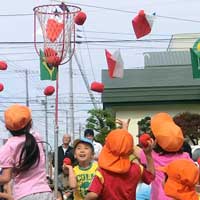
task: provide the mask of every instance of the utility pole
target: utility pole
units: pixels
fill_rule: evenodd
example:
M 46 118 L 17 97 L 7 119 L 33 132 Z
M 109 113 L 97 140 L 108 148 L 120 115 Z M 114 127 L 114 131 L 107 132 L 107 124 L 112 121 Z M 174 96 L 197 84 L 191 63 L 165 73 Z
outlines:
M 73 142 L 75 138 L 74 137 L 74 103 L 73 88 L 73 78 L 72 63 L 72 59 L 70 59 L 69 64 L 69 115 L 70 127 L 69 131 L 72 136 L 72 140 Z M 69 48 L 70 53 L 68 54 L 71 54 L 71 43 Z
M 76 62 L 78 66 L 83 79 L 89 94 L 90 98 L 95 109 L 98 109 L 98 107 L 96 103 L 95 99 L 90 89 L 89 83 L 87 78 L 82 68 L 80 63 L 79 62 L 78 58 L 76 54 L 76 53 L 75 51 L 74 55 Z
M 30 107 L 29 106 L 29 93 L 28 80 L 28 71 L 26 68 L 25 72 L 26 82 L 26 106 Z
M 80 121 L 79 124 L 79 138 L 81 138 L 82 125 Z
M 46 146 L 45 150 L 46 164 L 46 172 L 48 176 L 49 174 L 49 166 L 48 151 L 48 119 L 47 112 L 48 114 L 47 107 L 47 96 L 45 96 L 45 101 L 44 99 L 43 104 L 45 108 L 45 132 Z
M 66 133 L 68 133 L 68 110 L 66 110 Z
M 30 104 L 29 103 L 29 79 L 28 75 L 29 73 L 33 74 L 37 74 L 40 72 L 36 71 L 30 70 L 24 69 L 26 70 L 14 70 L 14 72 L 19 73 L 25 73 L 25 83 L 26 97 L 26 106 L 28 106 L 28 108 Z

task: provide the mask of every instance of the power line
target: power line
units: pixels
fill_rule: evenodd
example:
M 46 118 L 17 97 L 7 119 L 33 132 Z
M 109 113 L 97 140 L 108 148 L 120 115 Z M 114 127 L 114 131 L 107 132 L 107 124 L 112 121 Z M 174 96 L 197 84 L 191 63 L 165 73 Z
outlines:
M 76 5 L 87 7 L 93 8 L 106 10 L 110 11 L 114 11 L 123 13 L 136 14 L 139 12 L 137 11 L 138 12 L 134 11 L 131 11 L 119 9 L 106 7 L 100 6 L 89 5 L 87 4 L 76 3 Z M 189 19 L 176 17 L 169 16 L 157 15 L 155 16 L 158 18 L 163 18 L 179 21 L 191 22 L 196 23 L 200 23 L 200 21 L 198 20 Z M 18 14 L 1 14 L 0 17 L 18 17 L 29 16 L 33 16 L 33 14 L 27 13 L 22 13 Z M 61 2 L 60 0 L 56 0 L 57 2 Z
M 131 11 L 119 9 L 106 7 L 100 6 L 90 5 L 86 4 L 76 3 L 76 5 L 87 7 L 93 8 L 106 10 L 110 11 L 114 11 L 123 13 L 136 14 L 139 12 L 133 11 Z M 160 15 L 156 15 L 157 18 L 163 18 L 175 20 L 180 21 L 192 22 L 196 23 L 200 23 L 200 21 L 198 20 L 187 19 L 183 18 L 173 17 Z M 56 0 L 54 1 L 61 2 L 60 0 Z

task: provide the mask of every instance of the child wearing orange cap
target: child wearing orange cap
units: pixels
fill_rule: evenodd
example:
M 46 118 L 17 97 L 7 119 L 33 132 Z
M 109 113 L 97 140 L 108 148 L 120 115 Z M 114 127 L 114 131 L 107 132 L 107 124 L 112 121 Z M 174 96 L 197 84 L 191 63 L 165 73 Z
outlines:
M 127 130 L 123 129 L 117 129 L 110 132 L 106 138 L 105 143 L 101 152 L 99 156 L 98 163 L 99 167 L 93 180 L 88 190 L 89 192 L 86 196 L 85 200 L 89 200 L 98 199 L 105 200 L 109 199 L 116 200 L 136 200 L 136 187 L 140 180 L 148 184 L 154 179 L 154 169 L 153 160 L 151 155 L 152 147 L 151 142 L 144 150 L 146 155 L 147 163 L 147 169 L 136 163 L 130 161 L 129 157 L 133 152 L 133 138 L 131 134 Z
M 188 153 L 182 151 L 182 147 L 183 145 L 184 139 L 181 128 L 175 124 L 172 118 L 169 114 L 165 113 L 159 113 L 152 116 L 151 121 L 151 128 L 155 141 L 155 146 L 152 152 L 152 156 L 153 158 L 156 170 L 156 176 L 154 181 L 152 182 L 151 187 L 151 200 L 171 200 L 171 198 L 167 196 L 166 195 L 163 189 L 162 184 L 165 178 L 164 173 L 160 172 L 162 171 L 157 170 L 158 167 L 164 166 L 175 160 L 183 158 L 186 159 L 190 160 L 190 157 Z M 135 151 L 136 156 L 140 159 L 141 164 L 146 164 L 146 160 L 144 152 L 142 149 L 136 148 Z
M 166 177 L 166 179 L 164 185 L 164 191 L 166 195 L 170 197 L 174 200 L 199 200 L 200 198 L 196 191 L 195 190 L 195 186 L 198 182 L 199 176 L 199 170 L 198 168 L 193 161 L 186 159 L 180 159 L 173 161 L 169 164 L 163 167 L 157 169 L 165 173 Z
M 5 125 L 12 135 L 7 141 L 4 146 L 1 147 L 0 152 L 0 165 L 3 169 L 3 173 L 0 177 L 0 184 L 8 182 L 13 178 L 13 195 L 15 200 L 30 200 L 34 199 L 47 200 L 52 200 L 53 196 L 50 189 L 46 179 L 45 160 L 45 156 L 44 152 L 41 138 L 38 133 L 34 132 L 31 133 L 32 121 L 31 110 L 27 107 L 22 105 L 16 104 L 9 107 L 4 113 Z

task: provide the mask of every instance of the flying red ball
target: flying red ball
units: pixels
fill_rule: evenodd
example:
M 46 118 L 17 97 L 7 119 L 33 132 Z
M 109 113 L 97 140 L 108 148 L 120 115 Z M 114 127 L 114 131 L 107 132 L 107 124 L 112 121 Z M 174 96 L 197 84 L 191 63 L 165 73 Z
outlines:
M 55 92 L 55 88 L 53 86 L 49 86 L 45 88 L 44 91 L 44 95 L 49 96 L 50 96 Z
M 91 90 L 97 92 L 102 93 L 104 90 L 104 84 L 99 82 L 92 82 L 92 83 L 90 87 Z
M 87 17 L 85 13 L 81 11 L 75 16 L 74 21 L 77 25 L 83 25 L 86 20 Z
M 6 70 L 7 68 L 7 63 L 4 61 L 0 61 L 0 70 Z
M 4 90 L 4 86 L 1 82 L 0 85 L 0 92 Z

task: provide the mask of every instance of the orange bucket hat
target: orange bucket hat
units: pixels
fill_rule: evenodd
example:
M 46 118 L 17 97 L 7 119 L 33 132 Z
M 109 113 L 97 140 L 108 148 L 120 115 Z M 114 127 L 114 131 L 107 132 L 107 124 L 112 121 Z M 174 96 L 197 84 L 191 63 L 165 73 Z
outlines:
M 126 130 L 124 129 L 115 129 L 108 134 L 105 141 L 105 145 L 103 147 L 98 159 L 98 163 L 101 168 L 114 172 L 119 173 L 124 173 L 128 171 L 130 167 L 131 163 L 129 159 L 130 154 L 133 152 L 133 146 L 134 144 L 132 135 Z
M 158 113 L 151 118 L 151 129 L 156 139 L 158 144 L 162 147 L 163 150 L 170 152 L 175 152 L 180 150 L 183 144 L 184 140 L 183 134 L 181 128 L 175 124 L 175 123 L 170 115 L 166 113 Z
M 164 186 L 164 190 L 166 194 L 167 195 L 175 199 L 184 200 L 198 200 L 198 198 L 197 194 L 195 190 L 195 185 L 197 184 L 199 177 L 199 170 L 198 168 L 192 160 L 186 159 L 179 159 L 172 162 L 168 165 L 167 166 L 158 168 L 158 170 L 165 172 L 167 174 L 168 178 Z
M 10 106 L 4 113 L 5 124 L 6 128 L 12 131 L 16 131 L 21 129 L 25 127 L 31 120 L 32 119 L 31 114 L 31 113 L 30 109 L 26 106 L 21 105 L 17 104 Z

